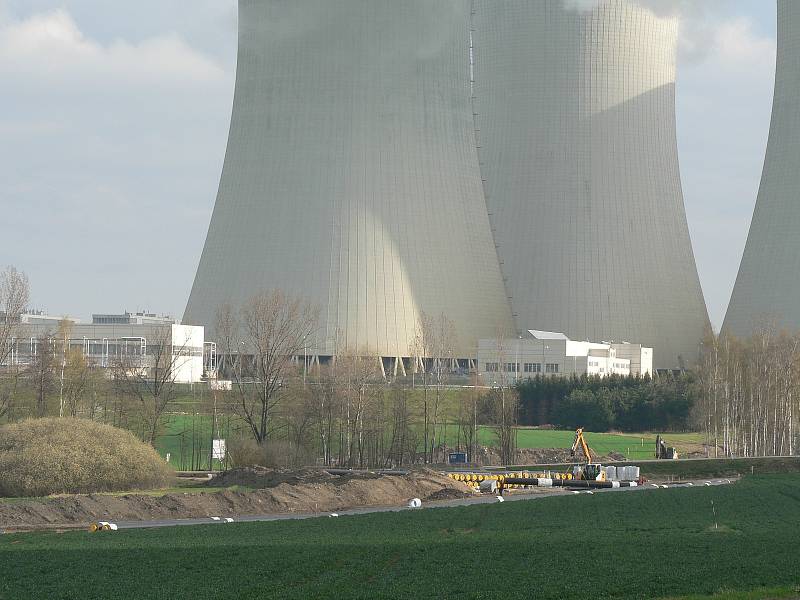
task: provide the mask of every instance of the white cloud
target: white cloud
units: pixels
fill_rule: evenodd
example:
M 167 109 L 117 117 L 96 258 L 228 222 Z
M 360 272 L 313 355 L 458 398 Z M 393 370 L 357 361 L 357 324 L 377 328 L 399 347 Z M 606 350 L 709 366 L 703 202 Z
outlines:
M 132 85 L 144 82 L 173 83 L 177 84 L 217 82 L 224 77 L 224 70 L 213 61 L 192 49 L 177 35 L 171 34 L 150 38 L 135 44 L 120 39 L 105 45 L 85 36 L 68 11 L 59 9 L 49 12 L 36 14 L 24 20 L 8 20 L 0 25 L 0 72 L 13 74 L 27 78 L 45 78 L 49 81 L 83 79 L 112 81 Z
M 159 13 L 157 2 L 145 10 L 140 5 L 88 6 L 86 0 L 66 0 L 66 10 L 46 6 L 63 0 L 25 0 L 16 7 L 0 0 L 0 76 L 3 82 L 0 121 L 0 201 L 6 218 L 0 220 L 0 235 L 7 249 L 2 259 L 27 272 L 33 282 L 34 304 L 83 317 L 91 311 L 150 306 L 180 315 L 194 273 L 217 188 L 231 108 L 236 36 L 229 23 L 216 17 L 230 7 L 208 9 L 202 19 L 188 20 L 175 9 Z M 108 11 L 99 17 L 91 8 Z M 223 41 L 205 44 L 215 37 Z M 184 28 L 188 21 L 197 29 Z
M 762 70 L 768 65 L 774 65 L 776 53 L 776 43 L 774 39 L 759 36 L 754 31 L 752 22 L 748 19 L 741 17 L 722 23 L 714 32 L 712 48 L 715 54 L 714 60 L 729 69 L 734 69 L 739 71 L 755 69 Z M 771 69 L 766 69 L 769 74 Z

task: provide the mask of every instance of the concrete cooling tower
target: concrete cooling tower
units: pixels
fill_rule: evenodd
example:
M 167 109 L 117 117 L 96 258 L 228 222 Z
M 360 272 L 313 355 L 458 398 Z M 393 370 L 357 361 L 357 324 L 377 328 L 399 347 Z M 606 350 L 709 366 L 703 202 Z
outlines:
M 800 330 L 800 207 L 800 3 L 793 0 L 778 0 L 778 45 L 776 77 L 771 126 L 760 188 L 745 249 L 724 324 L 723 330 L 740 337 L 749 337 L 757 327 L 767 326 L 794 333 Z
M 467 0 L 240 0 L 237 79 L 229 141 L 219 190 L 205 246 L 183 322 L 213 326 L 217 307 L 226 302 L 238 305 L 260 291 L 278 289 L 304 298 L 320 308 L 321 324 L 314 350 L 321 355 L 332 355 L 339 348 L 391 357 L 408 357 L 421 312 L 435 318 L 444 313 L 456 326 L 458 357 L 474 357 L 478 339 L 512 331 L 510 313 L 488 221 L 477 161 L 470 94 L 468 49 L 470 6 Z
M 216 205 L 184 321 L 213 327 L 217 308 L 226 301 L 237 305 L 261 290 L 282 289 L 320 306 L 322 322 L 315 352 L 328 356 L 340 348 L 407 358 L 420 314 L 445 315 L 456 325 L 458 357 L 474 357 L 477 340 L 532 329 L 562 331 L 573 339 L 629 341 L 654 347 L 655 366 L 668 369 L 694 362 L 707 317 L 686 224 L 677 159 L 674 106 L 677 21 L 659 17 L 628 0 L 603 0 L 591 3 L 555 0 L 240 0 L 239 58 L 230 137 Z
M 708 317 L 696 269 L 685 215 L 677 156 L 675 105 L 677 19 L 660 17 L 630 1 L 610 0 L 590 3 L 555 0 L 476 0 L 473 22 L 474 103 L 480 162 L 486 200 L 517 330 L 536 328 L 565 332 L 571 339 L 629 341 L 654 347 L 655 367 L 673 368 L 694 363 Z

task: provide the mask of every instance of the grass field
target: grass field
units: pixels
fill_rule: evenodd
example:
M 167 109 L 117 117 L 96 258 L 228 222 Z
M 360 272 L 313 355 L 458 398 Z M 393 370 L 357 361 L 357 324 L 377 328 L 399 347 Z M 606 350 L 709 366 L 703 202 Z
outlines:
M 164 434 L 157 440 L 156 447 L 163 457 L 170 452 L 171 462 L 178 470 L 207 469 L 211 441 L 212 417 L 208 415 L 171 415 L 166 424 Z M 586 432 L 587 440 L 593 450 L 602 456 L 613 452 L 625 455 L 629 460 L 654 458 L 655 434 L 615 434 Z M 520 428 L 517 434 L 517 448 L 570 448 L 574 438 L 574 431 L 547 430 Z M 702 435 L 695 433 L 667 434 L 667 441 L 684 454 L 687 449 L 696 450 L 702 447 Z M 221 416 L 218 421 L 223 438 L 242 426 L 242 422 L 236 417 Z M 483 446 L 497 446 L 495 433 L 491 427 L 483 426 L 479 430 L 479 441 Z M 455 423 L 445 428 L 448 446 L 455 446 L 457 442 Z
M 648 433 L 642 434 L 618 434 L 585 432 L 585 437 L 592 450 L 601 455 L 606 455 L 612 452 L 623 454 L 629 459 L 648 459 L 654 457 L 656 435 Z M 517 433 L 517 447 L 522 449 L 527 448 L 568 448 L 572 445 L 575 435 L 575 431 L 543 430 L 527 428 L 520 428 Z M 679 451 L 688 448 L 695 448 L 702 445 L 702 434 L 692 433 L 666 434 L 668 444 L 677 447 Z M 479 433 L 479 439 L 483 445 L 496 444 L 496 437 L 490 427 L 482 427 Z
M 22 600 L 30 598 L 67 599 L 270 598 L 665 598 L 700 597 L 717 593 L 726 599 L 800 596 L 800 558 L 796 552 L 797 524 L 800 520 L 800 475 L 753 476 L 733 486 L 644 491 L 546 498 L 534 501 L 289 522 L 219 525 L 92 534 L 85 532 L 0 535 L 0 600 Z

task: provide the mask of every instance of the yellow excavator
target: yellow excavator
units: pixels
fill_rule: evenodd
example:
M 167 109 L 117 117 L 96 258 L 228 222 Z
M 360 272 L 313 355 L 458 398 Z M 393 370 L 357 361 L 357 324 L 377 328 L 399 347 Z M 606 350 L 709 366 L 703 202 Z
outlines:
M 602 465 L 594 462 L 591 449 L 586 441 L 583 428 L 577 428 L 575 438 L 571 450 L 571 457 L 575 457 L 580 448 L 585 458 L 586 462 L 582 467 L 576 467 L 574 475 L 577 479 L 588 480 L 604 481 L 606 477 L 605 471 L 602 469 Z

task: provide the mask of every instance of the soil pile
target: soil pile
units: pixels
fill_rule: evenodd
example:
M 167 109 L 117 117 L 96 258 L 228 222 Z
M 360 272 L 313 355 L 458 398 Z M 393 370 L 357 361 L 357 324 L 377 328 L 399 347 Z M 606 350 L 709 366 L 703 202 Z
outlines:
M 515 453 L 514 465 L 536 465 L 581 463 L 584 459 L 582 454 L 575 457 L 571 456 L 570 450 L 562 448 L 538 448 L 534 449 L 517 449 Z M 482 465 L 502 465 L 500 456 L 495 448 L 479 447 L 478 463 Z M 595 460 L 602 463 L 625 459 L 624 455 L 613 452 L 607 455 L 595 456 Z
M 275 469 L 255 466 L 234 469 L 221 473 L 210 480 L 206 485 L 210 487 L 222 487 L 241 486 L 259 489 L 272 488 L 284 483 L 294 485 L 302 483 L 320 483 L 337 481 L 342 478 L 329 474 L 326 470 L 316 469 L 301 469 L 297 470 L 283 469 Z
M 85 525 L 96 520 L 130 521 L 274 514 L 279 513 L 310 513 L 339 511 L 351 508 L 373 506 L 403 506 L 413 497 L 430 500 L 471 496 L 473 492 L 464 484 L 429 470 L 414 471 L 405 476 L 366 474 L 334 476 L 318 470 L 300 471 L 292 475 L 288 472 L 252 473 L 246 469 L 229 475 L 232 481 L 256 480 L 273 484 L 261 489 L 245 491 L 225 489 L 203 493 L 172 493 L 161 496 L 128 494 L 119 496 L 102 494 L 51 497 L 46 499 L 0 502 L 0 527 L 8 529 L 66 525 Z

